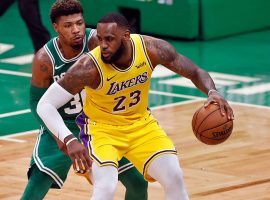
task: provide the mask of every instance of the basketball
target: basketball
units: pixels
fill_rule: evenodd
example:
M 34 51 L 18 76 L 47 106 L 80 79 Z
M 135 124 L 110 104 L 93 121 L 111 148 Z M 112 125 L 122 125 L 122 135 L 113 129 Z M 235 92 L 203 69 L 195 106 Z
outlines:
M 228 139 L 232 132 L 233 128 L 233 120 L 229 120 L 226 115 L 222 116 L 220 109 L 220 107 L 216 104 L 210 104 L 209 106 L 205 108 L 204 106 L 201 107 L 194 113 L 192 121 L 192 128 L 195 135 L 197 139 L 206 144 L 210 145 L 214 145 L 219 144 L 223 142 Z

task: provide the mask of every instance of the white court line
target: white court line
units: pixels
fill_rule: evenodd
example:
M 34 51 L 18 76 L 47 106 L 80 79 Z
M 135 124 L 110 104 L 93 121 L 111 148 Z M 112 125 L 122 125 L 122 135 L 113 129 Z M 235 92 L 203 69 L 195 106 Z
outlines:
M 32 63 L 34 56 L 34 54 L 28 54 L 26 55 L 25 55 L 14 57 L 2 59 L 0 59 L 0 62 L 12 64 L 22 65 Z
M 151 92 L 153 93 L 163 95 L 168 95 L 180 97 L 181 95 L 181 97 L 185 96 L 187 99 L 187 96 L 189 96 L 189 98 L 193 98 L 195 99 L 185 101 L 168 104 L 159 106 L 151 107 L 151 110 L 157 110 L 165 108 L 171 107 L 188 104 L 199 102 L 203 100 L 206 100 L 206 98 L 198 97 L 194 96 L 184 95 L 177 94 L 164 92 L 154 91 Z M 15 137 L 20 136 L 37 133 L 39 131 L 37 130 L 31 130 L 25 132 L 17 133 L 5 136 L 0 136 L 0 139 L 12 138 Z M 266 106 L 250 104 L 246 103 L 241 103 L 237 102 L 229 101 L 230 104 L 239 105 L 243 106 L 259 108 L 264 109 L 270 109 L 270 107 Z
M 22 143 L 27 141 L 25 140 L 15 139 L 12 137 L 16 137 L 23 136 L 32 134 L 36 134 L 40 131 L 38 129 L 34 129 L 36 130 L 33 130 L 22 132 L 9 135 L 1 136 L 0 135 L 0 140 L 4 140 L 8 141 Z
M 206 98 L 194 96 L 171 93 L 166 92 L 154 91 L 151 90 L 150 93 L 160 95 L 171 96 L 187 98 L 193 99 L 194 100 L 190 100 L 179 102 L 173 103 L 160 106 L 152 107 L 151 110 L 154 110 L 169 107 L 181 105 L 197 102 L 201 101 L 202 100 L 206 100 Z M 243 103 L 239 102 L 229 101 L 230 104 L 245 106 L 250 107 L 266 109 L 270 109 L 270 107 L 268 106 L 258 105 L 246 103 Z
M 236 105 L 244 106 L 257 108 L 264 109 L 270 109 L 270 107 L 268 106 L 258 105 L 245 103 L 237 102 L 229 101 L 229 103 Z
M 228 90 L 228 93 L 244 95 L 253 95 L 255 94 L 269 92 L 270 90 L 270 83 L 261 83 L 256 85 L 250 86 L 248 86 L 236 89 L 232 89 Z
M 193 100 L 190 100 L 179 102 L 169 104 L 158 106 L 152 107 L 149 109 L 154 110 L 158 110 L 163 108 L 167 108 L 176 106 L 188 104 L 195 103 L 202 101 L 204 99 L 197 99 Z
M 3 74 L 13 75 L 17 76 L 32 77 L 32 74 L 30 73 L 20 72 L 8 70 L 0 69 L 0 73 Z
M 206 100 L 206 98 L 198 99 L 190 100 L 179 102 L 163 105 L 154 107 L 151 107 L 151 110 L 156 110 L 164 108 L 177 106 L 182 105 L 193 103 L 199 102 L 203 100 Z M 230 104 L 244 106 L 248 107 L 252 107 L 262 109 L 270 109 L 270 107 L 261 105 L 256 105 L 252 104 L 244 103 L 229 101 Z
M 204 98 L 194 96 L 178 94 L 165 92 L 157 91 L 150 90 L 150 93 L 153 94 L 168 96 L 172 96 L 177 97 L 193 99 L 197 99 L 201 100 L 206 98 Z M 0 118 L 8 117 L 17 115 L 22 114 L 28 113 L 32 111 L 30 109 L 26 109 L 24 110 L 23 110 L 12 112 L 1 114 L 0 113 Z
M 12 142 L 23 143 L 28 142 L 25 140 L 23 140 L 11 138 L 0 138 L 0 140 L 3 140 Z
M 11 44 L 0 43 L 0 54 L 2 54 L 8 51 L 9 51 L 9 50 L 14 48 L 14 46 L 15 45 Z
M 258 81 L 261 79 L 259 78 L 252 77 L 246 76 L 242 76 L 230 74 L 221 73 L 217 72 L 209 72 L 210 75 L 213 79 L 218 78 L 218 79 L 231 80 L 243 82 L 247 82 Z
M 205 98 L 195 96 L 187 95 L 173 93 L 165 92 L 160 91 L 150 90 L 150 92 L 148 93 L 153 94 L 168 96 L 178 97 L 192 99 L 203 99 Z
M 32 111 L 29 109 L 23 109 L 25 110 L 21 110 L 7 113 L 0 114 L 0 118 L 3 118 L 12 116 L 28 113 Z

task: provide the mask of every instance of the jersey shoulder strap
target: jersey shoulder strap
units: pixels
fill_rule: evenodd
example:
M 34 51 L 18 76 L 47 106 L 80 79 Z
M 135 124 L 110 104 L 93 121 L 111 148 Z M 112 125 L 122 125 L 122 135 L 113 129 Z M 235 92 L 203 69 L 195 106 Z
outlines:
M 89 52 L 90 51 L 88 47 L 88 45 L 89 41 L 93 34 L 95 30 L 96 29 L 86 28 L 85 37 L 86 35 L 86 42 L 84 48 L 84 53 L 87 52 Z

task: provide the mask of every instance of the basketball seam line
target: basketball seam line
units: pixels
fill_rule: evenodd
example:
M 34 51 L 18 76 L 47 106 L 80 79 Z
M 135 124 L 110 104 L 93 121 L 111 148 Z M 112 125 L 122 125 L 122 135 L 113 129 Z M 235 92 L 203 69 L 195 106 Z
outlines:
M 197 133 L 202 123 L 213 113 L 218 110 L 219 110 L 219 106 L 218 108 L 210 113 L 206 116 L 205 117 L 200 124 L 197 129 L 196 132 Z M 202 108 L 201 107 L 201 109 L 202 109 Z
M 199 112 L 201 111 L 202 107 L 196 112 L 196 114 L 194 119 L 194 123 L 196 123 L 197 117 Z M 197 134 L 194 128 L 193 127 L 192 125 L 193 131 L 194 133 L 195 131 L 196 136 Z
M 219 125 L 215 127 L 211 128 L 212 129 L 215 128 L 219 127 L 229 122 L 228 120 L 227 122 Z M 209 138 L 201 134 L 200 134 L 201 136 L 208 139 L 216 140 L 218 139 Z M 204 131 L 210 130 L 210 129 L 207 129 L 201 132 L 201 133 L 206 132 Z M 230 132 L 230 134 L 229 137 L 231 134 Z

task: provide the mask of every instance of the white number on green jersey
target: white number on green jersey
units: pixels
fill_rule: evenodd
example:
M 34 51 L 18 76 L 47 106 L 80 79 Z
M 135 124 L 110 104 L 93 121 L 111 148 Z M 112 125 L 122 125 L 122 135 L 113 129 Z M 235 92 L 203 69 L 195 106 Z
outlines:
M 85 96 L 85 91 L 84 90 L 80 92 L 82 93 L 80 93 L 76 94 L 73 99 L 69 102 L 70 106 L 64 109 L 64 112 L 67 114 L 76 114 L 81 112 L 82 111 L 83 103 Z

